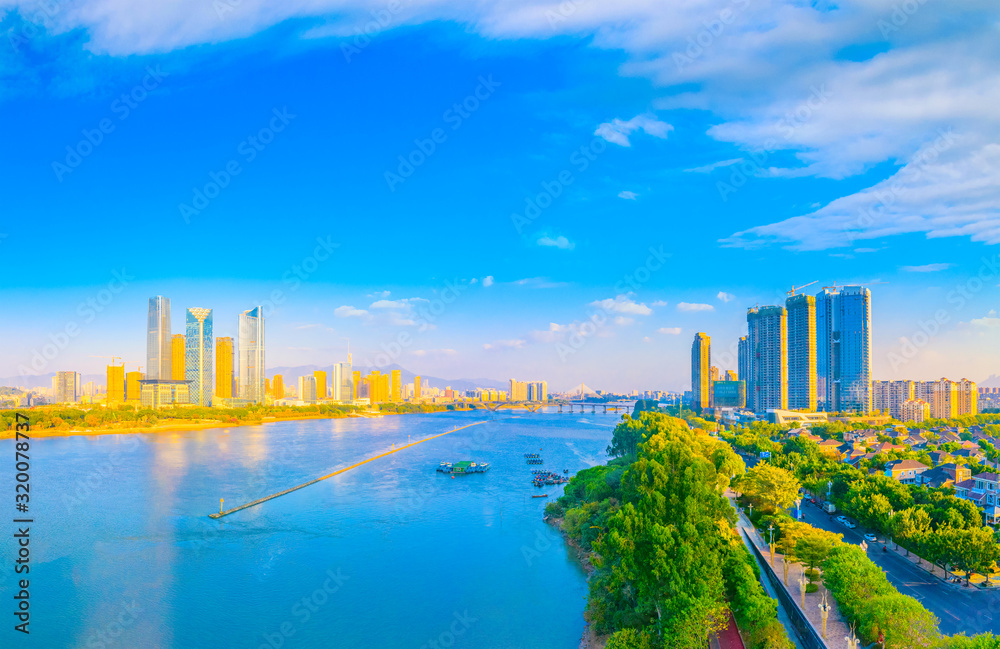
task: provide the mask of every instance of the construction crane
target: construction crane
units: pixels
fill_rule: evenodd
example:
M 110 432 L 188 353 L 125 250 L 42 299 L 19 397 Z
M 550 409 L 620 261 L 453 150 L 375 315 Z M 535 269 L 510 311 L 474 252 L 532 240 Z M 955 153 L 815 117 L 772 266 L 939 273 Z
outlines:
M 859 282 L 851 285 L 864 286 L 884 284 L 890 283 L 886 281 L 877 280 L 879 281 L 865 282 Z M 821 287 L 824 289 L 831 289 L 835 290 L 838 288 L 836 280 L 832 286 L 827 286 Z M 841 289 L 845 285 L 841 285 Z
M 115 364 L 115 360 L 123 360 L 119 357 L 111 356 L 112 357 L 97 355 L 91 355 L 90 357 L 100 358 L 111 359 L 112 361 L 112 366 L 116 365 Z
M 811 282 L 804 285 L 798 286 L 793 285 L 791 290 L 786 293 L 787 296 L 791 296 L 795 295 L 796 291 L 803 289 L 814 284 L 818 283 L 818 280 L 816 280 Z

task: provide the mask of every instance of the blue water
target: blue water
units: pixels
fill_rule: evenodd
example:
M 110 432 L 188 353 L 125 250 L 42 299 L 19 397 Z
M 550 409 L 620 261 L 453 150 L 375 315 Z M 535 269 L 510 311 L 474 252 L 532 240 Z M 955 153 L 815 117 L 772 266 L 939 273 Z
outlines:
M 208 518 L 223 497 L 228 508 L 312 479 L 399 445 L 484 419 L 483 413 L 444 413 L 363 419 L 313 420 L 155 435 L 116 435 L 38 439 L 32 443 L 31 645 L 39 648 L 240 647 L 251 649 L 354 647 L 446 647 L 577 648 L 582 629 L 587 576 L 557 534 L 541 521 L 546 499 L 531 499 L 535 493 L 561 494 L 561 486 L 531 487 L 524 452 L 541 452 L 547 470 L 574 472 L 602 461 L 618 414 L 501 414 L 493 421 L 421 444 L 218 521 Z M 452 478 L 434 471 L 440 460 L 490 461 L 489 473 Z M 0 578 L 0 598 L 9 603 L 15 579 L 9 566 L 14 549 L 10 532 L 1 528 L 4 552 Z M 4 459 L 0 467 L 5 493 L 13 494 L 12 460 Z M 1 646 L 14 634 L 6 607 Z M 13 457 L 12 441 L 2 441 L 0 457 Z

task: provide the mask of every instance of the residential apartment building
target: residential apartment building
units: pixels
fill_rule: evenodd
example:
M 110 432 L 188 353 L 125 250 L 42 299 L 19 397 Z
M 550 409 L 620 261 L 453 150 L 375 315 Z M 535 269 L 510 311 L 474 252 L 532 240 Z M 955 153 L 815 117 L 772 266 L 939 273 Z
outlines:
M 872 381 L 872 410 L 886 412 L 894 419 L 903 420 L 903 403 L 915 398 L 915 382 L 910 380 L 897 380 L 893 381 Z
M 817 408 L 817 368 L 816 321 L 816 298 L 811 295 L 791 295 L 786 301 L 787 319 L 788 409 L 815 412 Z
M 711 406 L 711 378 L 710 374 L 711 358 L 711 339 L 708 334 L 701 332 L 695 334 L 692 345 L 691 360 L 692 409 L 700 411 Z
M 747 403 L 749 408 L 759 414 L 771 409 L 788 410 L 787 349 L 787 313 L 785 308 L 780 306 L 767 306 L 748 309 L 747 315 L 749 352 L 751 360 L 750 378 L 747 384 Z

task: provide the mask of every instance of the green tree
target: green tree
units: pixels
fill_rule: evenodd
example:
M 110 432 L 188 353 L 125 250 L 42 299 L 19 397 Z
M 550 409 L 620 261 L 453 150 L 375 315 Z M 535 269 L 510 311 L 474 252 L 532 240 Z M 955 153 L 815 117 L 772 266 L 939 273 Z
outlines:
M 761 510 L 772 514 L 778 511 L 786 509 L 792 505 L 799 494 L 800 484 L 793 474 L 788 471 L 766 463 L 760 463 L 748 471 L 737 481 L 737 488 Z

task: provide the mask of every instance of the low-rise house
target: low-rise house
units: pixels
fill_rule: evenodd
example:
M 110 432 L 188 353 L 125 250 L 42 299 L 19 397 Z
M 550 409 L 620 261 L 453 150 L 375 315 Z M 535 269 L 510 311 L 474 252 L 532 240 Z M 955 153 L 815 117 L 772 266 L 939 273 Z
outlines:
M 959 437 L 951 432 L 944 431 L 939 434 L 939 438 L 937 442 L 940 446 L 947 443 L 961 443 L 963 440 Z
M 850 457 L 845 459 L 844 462 L 855 468 L 860 468 L 861 461 L 871 459 L 875 457 L 875 453 L 864 453 L 866 454 Z M 873 469 L 873 470 L 868 473 L 872 474 L 879 473 L 878 471 Z
M 964 440 L 960 443 L 962 448 L 973 449 L 980 449 L 979 445 L 976 441 Z
M 849 462 L 855 459 L 866 455 L 868 452 L 867 448 L 862 443 L 855 443 L 853 444 L 844 444 L 839 446 L 837 450 L 842 461 Z
M 969 467 L 952 463 L 947 463 L 928 470 L 918 475 L 915 481 L 915 484 L 934 488 L 939 487 L 950 486 L 969 479 L 972 477 Z
M 894 460 L 886 464 L 885 469 L 885 473 L 886 477 L 890 477 L 904 484 L 914 484 L 917 476 L 931 468 L 918 461 L 914 460 Z
M 825 440 L 817 444 L 822 452 L 834 456 L 840 459 L 841 455 L 838 449 L 841 445 L 841 443 L 835 440 Z
M 909 446 L 915 450 L 921 449 L 926 446 L 928 440 L 918 435 L 911 435 L 903 440 L 903 444 Z
M 985 455 L 980 449 L 966 449 L 965 448 L 956 450 L 953 454 L 954 457 L 967 459 L 972 462 L 980 463 L 985 459 Z
M 948 452 L 938 450 L 940 451 L 932 451 L 928 454 L 932 462 L 935 466 L 949 462 L 952 460 L 952 456 Z
M 889 442 L 879 442 L 869 447 L 871 452 L 876 453 L 887 453 L 893 451 L 905 451 L 907 447 L 900 445 L 896 445 Z
M 845 442 L 850 442 L 861 443 L 866 445 L 876 443 L 878 440 L 878 432 L 873 430 L 869 430 L 846 431 L 843 436 Z
M 955 496 L 971 501 L 984 511 L 985 520 L 987 524 L 996 524 L 1000 515 L 996 508 L 1000 503 L 1000 475 L 990 472 L 985 472 L 955 484 Z

